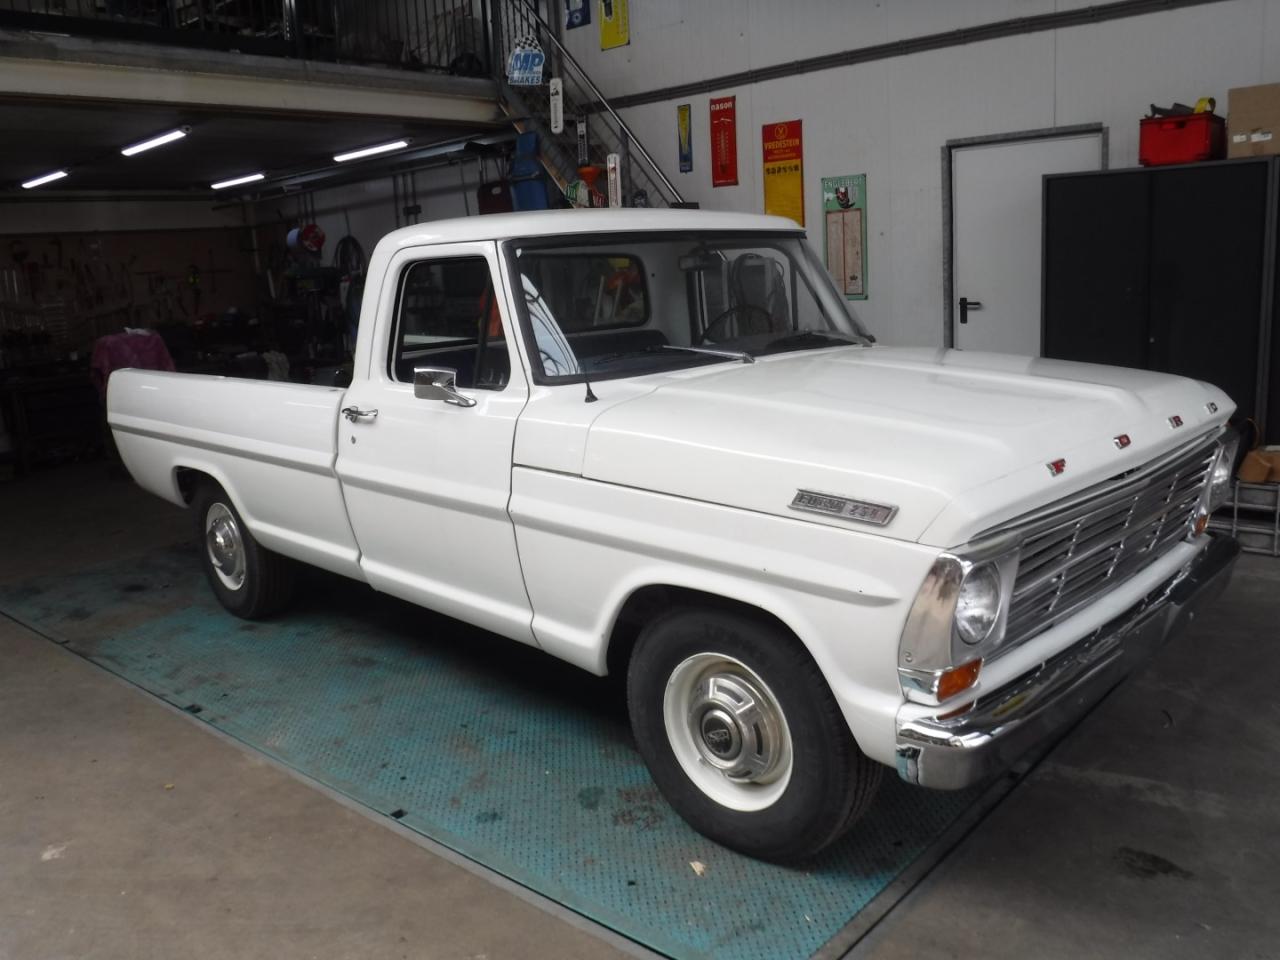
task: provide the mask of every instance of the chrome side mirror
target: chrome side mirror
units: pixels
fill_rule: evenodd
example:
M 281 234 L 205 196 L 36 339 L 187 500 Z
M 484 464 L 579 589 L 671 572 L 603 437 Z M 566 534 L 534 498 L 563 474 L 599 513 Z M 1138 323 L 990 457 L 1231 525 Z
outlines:
M 415 367 L 414 372 L 414 394 L 417 399 L 437 400 L 463 407 L 474 407 L 477 400 L 458 393 L 456 387 L 456 370 L 451 368 L 431 367 Z

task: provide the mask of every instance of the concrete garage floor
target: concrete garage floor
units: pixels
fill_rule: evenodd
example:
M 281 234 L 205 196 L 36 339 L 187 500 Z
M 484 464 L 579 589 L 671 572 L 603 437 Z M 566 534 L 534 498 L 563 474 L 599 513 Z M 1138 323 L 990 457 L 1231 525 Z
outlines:
M 10 621 L 0 619 L 0 960 L 37 958 L 260 957 L 462 958 L 623 956 L 614 937 L 598 937 L 581 921 L 543 910 L 528 897 L 425 848 L 402 830 L 374 820 Z M 1280 926 L 1273 904 L 1280 885 L 1280 703 L 1271 686 L 1280 669 L 1280 562 L 1246 556 L 1228 595 L 1148 669 L 1122 686 L 1054 751 L 872 930 L 853 952 L 854 957 L 1274 957 Z M 0 529 L 9 548 L 0 555 L 0 583 L 134 555 L 188 537 L 190 517 L 111 476 L 103 464 L 54 469 L 0 487 Z

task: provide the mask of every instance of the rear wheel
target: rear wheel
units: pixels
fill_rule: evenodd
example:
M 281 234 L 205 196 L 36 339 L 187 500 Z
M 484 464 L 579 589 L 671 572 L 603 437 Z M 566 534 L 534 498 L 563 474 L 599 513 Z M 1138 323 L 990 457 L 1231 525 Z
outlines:
M 201 486 L 194 496 L 192 506 L 196 517 L 197 535 L 200 542 L 202 561 L 210 585 L 219 601 L 229 612 L 246 619 L 258 619 L 270 616 L 284 608 L 292 597 L 297 572 L 291 561 L 263 547 L 253 538 L 232 502 L 220 486 L 210 482 Z
M 819 669 L 802 645 L 782 628 L 739 611 L 680 607 L 654 620 L 640 634 L 628 669 L 628 702 L 637 743 L 661 791 L 676 810 L 698 831 L 726 846 L 761 859 L 787 861 L 809 857 L 840 837 L 868 807 L 880 782 L 882 768 L 860 752 Z

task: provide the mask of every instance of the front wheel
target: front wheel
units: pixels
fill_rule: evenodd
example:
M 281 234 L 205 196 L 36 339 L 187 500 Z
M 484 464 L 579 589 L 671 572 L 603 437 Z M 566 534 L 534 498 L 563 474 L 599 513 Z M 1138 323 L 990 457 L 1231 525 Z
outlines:
M 229 612 L 246 619 L 264 618 L 284 608 L 292 597 L 296 571 L 291 561 L 261 546 L 253 537 L 230 499 L 220 486 L 211 482 L 201 486 L 192 501 L 203 566 L 211 587 L 218 600 Z
M 867 810 L 881 779 L 881 767 L 860 752 L 819 669 L 802 645 L 786 631 L 759 619 L 733 610 L 678 608 L 656 619 L 641 632 L 628 669 L 628 701 L 636 742 L 658 786 L 671 804 L 695 829 L 723 845 L 763 860 L 790 861 L 811 856 L 840 837 Z

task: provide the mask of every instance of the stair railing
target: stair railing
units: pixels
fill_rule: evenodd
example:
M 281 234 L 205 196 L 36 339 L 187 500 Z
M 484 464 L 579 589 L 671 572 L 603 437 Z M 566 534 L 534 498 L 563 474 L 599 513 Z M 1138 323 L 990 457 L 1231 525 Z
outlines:
M 561 188 L 578 178 L 576 119 L 584 119 L 588 125 L 589 164 L 602 167 L 609 152 L 619 154 L 624 205 L 633 205 L 642 189 L 649 205 L 670 205 L 684 202 L 682 195 L 585 71 L 528 0 L 493 1 L 491 9 L 494 69 L 506 109 L 518 129 L 533 129 L 540 135 L 543 163 Z M 518 88 L 507 83 L 505 73 L 510 54 L 520 40 L 533 36 L 547 55 L 543 86 Z M 545 81 L 558 75 L 564 86 L 564 131 L 559 134 L 552 134 L 548 93 Z

